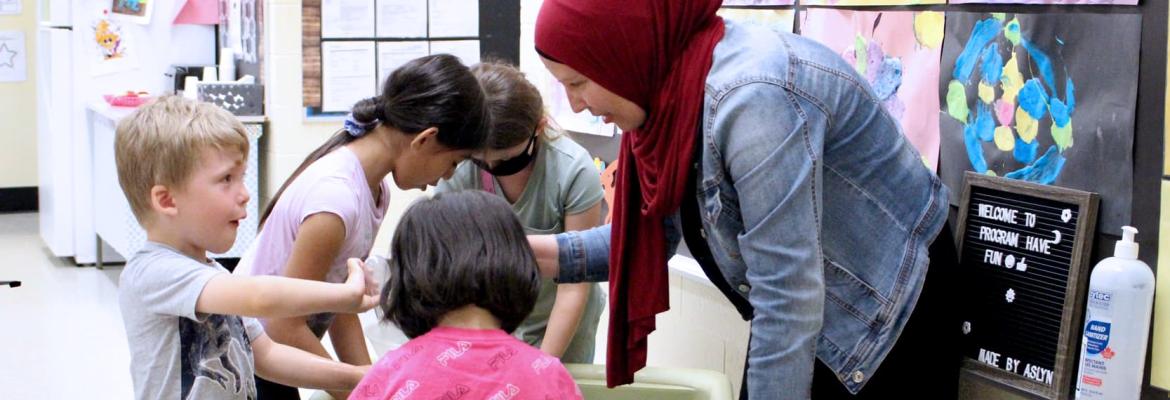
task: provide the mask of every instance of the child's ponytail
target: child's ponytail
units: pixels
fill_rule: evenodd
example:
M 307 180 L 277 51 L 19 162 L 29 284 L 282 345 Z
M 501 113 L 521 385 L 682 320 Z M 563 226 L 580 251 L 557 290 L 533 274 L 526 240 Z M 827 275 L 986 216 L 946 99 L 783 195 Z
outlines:
M 416 134 L 431 127 L 438 127 L 438 142 L 453 149 L 480 149 L 486 141 L 490 116 L 484 104 L 484 94 L 477 80 L 457 58 L 448 54 L 439 54 L 415 59 L 398 68 L 387 78 L 380 95 L 358 101 L 354 106 L 343 127 L 323 144 L 307 156 L 271 199 L 259 220 L 262 226 L 289 185 L 310 165 L 327 154 L 373 131 L 377 125 L 385 125 L 406 134 Z

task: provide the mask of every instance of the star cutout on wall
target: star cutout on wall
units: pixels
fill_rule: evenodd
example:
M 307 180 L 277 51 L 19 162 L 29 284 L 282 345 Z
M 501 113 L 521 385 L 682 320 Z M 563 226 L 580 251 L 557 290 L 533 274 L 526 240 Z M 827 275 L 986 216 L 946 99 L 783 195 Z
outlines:
M 17 52 L 9 49 L 6 43 L 0 43 L 0 67 L 15 68 L 15 58 L 18 54 Z

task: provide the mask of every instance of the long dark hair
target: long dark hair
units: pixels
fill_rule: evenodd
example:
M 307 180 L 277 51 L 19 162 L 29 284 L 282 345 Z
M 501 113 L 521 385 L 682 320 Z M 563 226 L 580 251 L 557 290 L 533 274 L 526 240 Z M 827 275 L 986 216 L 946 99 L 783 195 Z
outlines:
M 457 58 L 447 53 L 417 58 L 396 69 L 386 80 L 381 95 L 358 101 L 352 108 L 353 119 L 362 124 L 376 123 L 386 125 L 406 134 L 416 134 L 430 127 L 438 127 L 437 140 L 449 148 L 461 150 L 482 148 L 487 139 L 491 116 L 484 104 L 484 94 L 477 80 Z M 262 226 L 271 213 L 284 191 L 309 165 L 336 149 L 357 139 L 342 128 L 310 154 L 305 159 L 275 194 L 262 214 L 260 221 Z
M 381 305 L 385 320 L 395 323 L 410 339 L 422 335 L 434 328 L 445 314 L 470 304 L 486 309 L 501 322 L 501 329 L 512 333 L 532 310 L 538 297 L 541 284 L 534 255 L 521 224 L 508 204 L 501 198 L 476 189 L 436 194 L 433 198 L 419 200 L 406 211 L 396 229 L 391 247 L 389 265 L 390 281 L 383 287 Z

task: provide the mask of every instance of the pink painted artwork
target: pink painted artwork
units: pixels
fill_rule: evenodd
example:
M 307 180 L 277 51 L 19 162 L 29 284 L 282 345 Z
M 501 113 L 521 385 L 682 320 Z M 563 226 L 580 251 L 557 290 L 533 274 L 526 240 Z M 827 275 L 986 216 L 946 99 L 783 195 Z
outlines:
M 945 4 L 947 0 L 803 0 L 801 5 L 826 6 L 884 6 L 907 5 Z
M 940 141 L 939 134 L 940 100 L 938 96 L 938 84 L 943 33 L 944 16 L 942 12 L 924 11 L 920 12 L 906 11 L 881 12 L 828 9 L 810 9 L 800 14 L 801 35 L 818 41 L 844 57 L 870 84 L 875 95 L 893 117 L 899 121 L 903 133 L 920 154 L 925 164 L 933 170 L 937 167 Z
M 1137 5 L 1140 0 L 951 0 L 950 3 L 955 4 L 1049 4 L 1072 5 Z

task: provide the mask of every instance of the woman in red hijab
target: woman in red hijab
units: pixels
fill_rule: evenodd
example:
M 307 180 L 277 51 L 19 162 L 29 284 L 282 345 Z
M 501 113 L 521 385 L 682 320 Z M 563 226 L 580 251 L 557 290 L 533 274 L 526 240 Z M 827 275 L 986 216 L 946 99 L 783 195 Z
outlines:
M 927 398 L 955 398 L 958 352 L 925 343 L 955 343 L 958 323 L 945 317 L 946 270 L 957 263 L 946 222 L 948 192 L 907 141 L 861 76 L 834 52 L 799 36 L 725 21 L 715 15 L 720 0 L 545 0 L 536 23 L 536 46 L 547 68 L 564 85 L 574 112 L 588 111 L 623 129 L 612 227 L 556 236 L 556 246 L 539 237 L 532 242 L 546 268 L 559 263 L 558 281 L 610 280 L 610 324 L 607 372 L 610 386 L 632 382 L 633 373 L 646 364 L 646 338 L 654 329 L 655 315 L 668 309 L 667 260 L 677 246 L 678 229 L 711 280 L 752 324 L 744 393 L 754 399 L 793 398 L 889 398 L 910 388 Z

